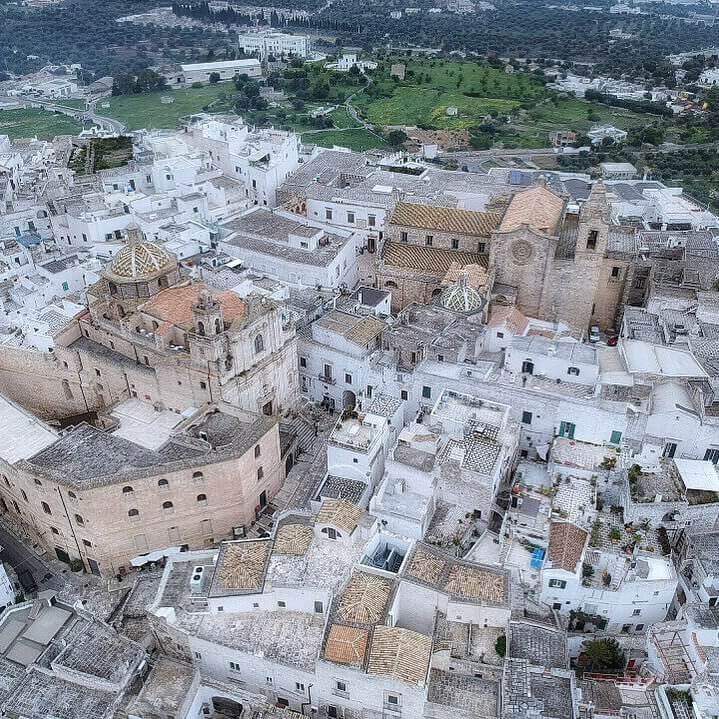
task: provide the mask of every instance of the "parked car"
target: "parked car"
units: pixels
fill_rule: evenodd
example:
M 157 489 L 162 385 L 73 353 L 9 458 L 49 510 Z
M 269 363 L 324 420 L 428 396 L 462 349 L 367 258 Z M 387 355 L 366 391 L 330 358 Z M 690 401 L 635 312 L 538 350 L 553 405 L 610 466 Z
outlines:
M 590 328 L 590 332 L 589 337 L 590 342 L 595 343 L 599 342 L 601 339 L 601 335 L 600 331 L 599 326 L 595 325 Z

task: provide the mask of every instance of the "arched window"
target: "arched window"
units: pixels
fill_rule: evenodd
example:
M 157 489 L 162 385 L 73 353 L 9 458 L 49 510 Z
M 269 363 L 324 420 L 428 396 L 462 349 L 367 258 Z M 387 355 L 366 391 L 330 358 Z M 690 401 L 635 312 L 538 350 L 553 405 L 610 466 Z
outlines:
M 71 491 L 69 491 L 68 494 L 69 498 L 73 499 L 77 499 L 77 497 L 75 493 Z
M 133 493 L 133 491 L 134 491 L 132 486 L 126 486 L 122 488 L 122 493 L 125 494 Z
M 330 539 L 334 540 L 342 537 L 341 533 L 337 531 L 331 527 L 322 528 L 321 532 L 326 535 Z
M 128 516 L 132 518 L 135 517 L 139 517 L 139 512 L 140 511 L 135 508 L 128 510 Z
M 25 491 L 21 489 L 21 493 L 23 500 L 27 502 L 28 500 L 27 493 L 26 495 Z
M 385 287 L 390 288 L 397 288 L 398 286 L 395 282 L 390 280 L 385 283 Z
M 206 494 L 198 494 L 196 500 L 199 504 L 206 505 L 207 503 L 207 498 Z
M 157 321 L 153 320 L 152 323 L 153 332 L 157 330 L 159 327 L 159 325 Z
M 170 501 L 165 501 L 164 503 L 163 501 L 162 508 L 165 510 L 169 510 L 173 508 L 173 503 Z
M 221 323 L 219 318 L 218 317 L 215 321 L 215 332 L 218 334 L 222 332 Z
M 205 327 L 203 322 L 199 321 L 198 320 L 197 327 L 197 331 L 200 336 L 205 336 Z
M 261 353 L 264 349 L 264 340 L 262 335 L 258 334 L 255 338 L 254 342 L 254 346 L 255 354 Z
M 163 479 L 158 480 L 158 487 L 162 487 L 166 488 L 170 486 L 169 485 L 168 480 L 167 480 L 163 478 Z
M 75 520 L 78 525 L 83 526 L 84 526 L 84 520 L 82 516 L 78 514 L 75 514 Z
M 202 472 L 200 471 L 195 471 L 192 476 L 193 480 L 203 480 L 204 476 Z

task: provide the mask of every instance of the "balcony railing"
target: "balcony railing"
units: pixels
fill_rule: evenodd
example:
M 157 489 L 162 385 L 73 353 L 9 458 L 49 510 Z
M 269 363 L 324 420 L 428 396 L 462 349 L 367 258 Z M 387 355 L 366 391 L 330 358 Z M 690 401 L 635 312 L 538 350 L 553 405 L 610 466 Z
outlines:
M 318 376 L 319 380 L 324 383 L 333 385 L 336 384 L 336 379 L 331 377 L 326 376 L 323 374 L 321 372 Z

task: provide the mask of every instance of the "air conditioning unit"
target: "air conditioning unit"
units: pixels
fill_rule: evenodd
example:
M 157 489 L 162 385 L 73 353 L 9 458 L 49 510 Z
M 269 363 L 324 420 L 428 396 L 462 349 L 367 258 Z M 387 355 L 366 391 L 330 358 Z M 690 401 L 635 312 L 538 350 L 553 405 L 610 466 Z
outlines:
M 192 571 L 190 582 L 190 586 L 191 592 L 196 593 L 201 591 L 204 573 L 204 567 L 200 566 L 195 566 Z

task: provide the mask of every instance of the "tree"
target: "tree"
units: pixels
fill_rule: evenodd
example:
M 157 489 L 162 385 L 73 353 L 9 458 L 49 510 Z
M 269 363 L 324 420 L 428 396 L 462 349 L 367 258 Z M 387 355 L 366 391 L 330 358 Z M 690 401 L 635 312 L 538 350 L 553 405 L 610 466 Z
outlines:
M 398 147 L 405 143 L 407 139 L 407 135 L 404 131 L 395 129 L 389 132 L 387 136 L 387 140 L 389 144 L 395 147 Z
M 217 72 L 211 72 L 209 76 L 209 83 L 212 84 L 217 84 L 220 80 L 220 74 Z
M 586 671 L 598 673 L 618 674 L 623 673 L 626 663 L 625 655 L 616 639 L 609 637 L 604 638 L 594 639 L 585 643 L 581 658 L 581 662 Z

